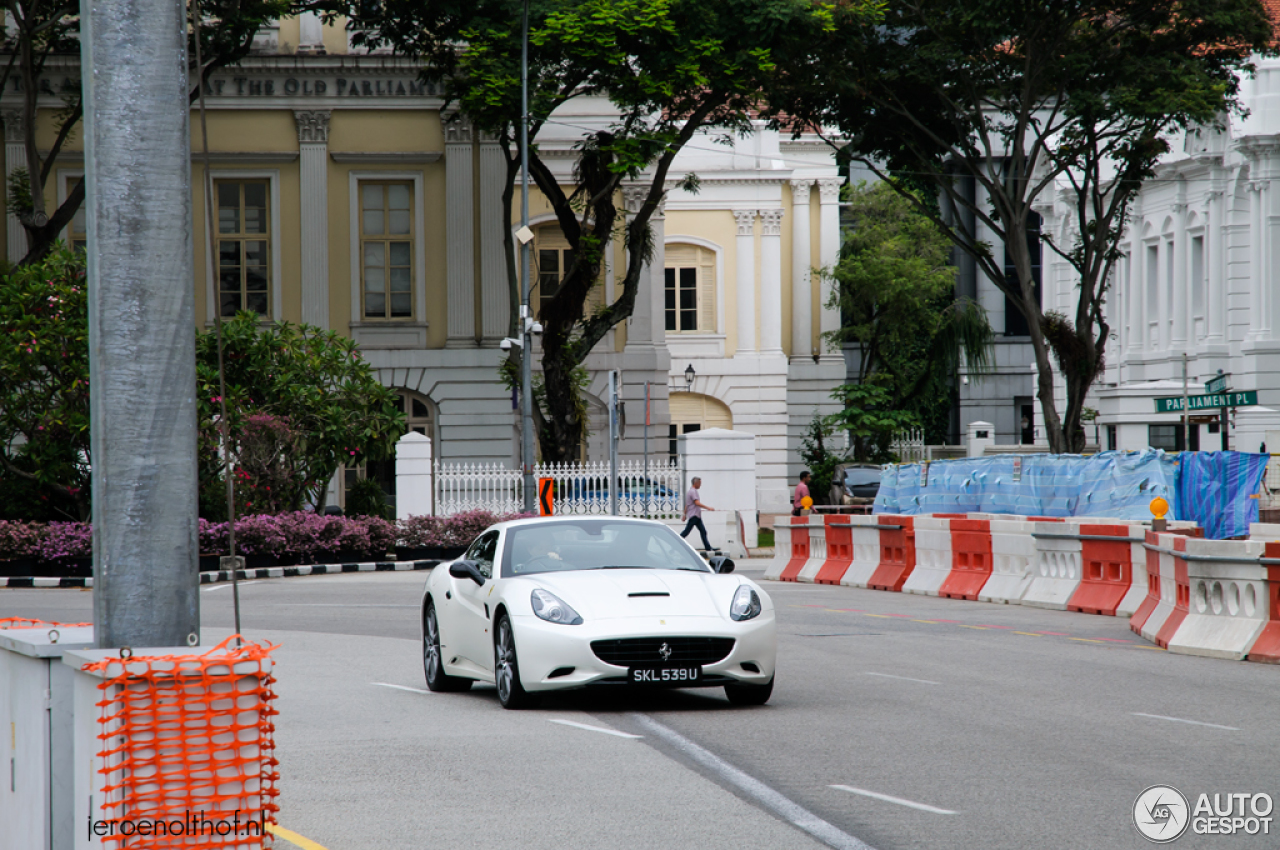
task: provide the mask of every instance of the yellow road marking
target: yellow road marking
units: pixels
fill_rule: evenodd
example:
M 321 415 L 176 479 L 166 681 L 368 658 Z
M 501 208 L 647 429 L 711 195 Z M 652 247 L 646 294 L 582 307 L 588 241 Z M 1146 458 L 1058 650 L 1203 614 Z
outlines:
M 929 620 L 925 619 L 914 619 L 913 617 L 912 621 L 916 622 L 933 624 L 937 624 L 938 621 Z
M 1167 651 L 1163 648 L 1158 646 L 1135 645 L 1131 648 L 1134 648 L 1148 650 L 1160 651 L 1162 652 Z
M 1086 639 L 1073 637 L 1069 637 L 1068 640 L 1083 642 L 1090 642 L 1100 644 L 1105 644 L 1109 642 L 1090 639 Z
M 869 613 L 864 614 L 868 616 L 880 618 L 889 618 L 888 615 L 884 615 Z
M 1028 636 L 1034 636 L 1038 637 L 1043 635 L 1038 633 L 1034 633 L 1019 631 L 1015 631 L 1012 633 L 1016 634 Z
M 303 850 L 327 850 L 323 846 L 292 831 L 274 824 L 267 823 L 266 828 L 268 832 L 293 844 Z
M 990 630 L 985 627 L 973 625 L 966 625 L 962 624 L 958 627 L 965 628 L 983 630 Z

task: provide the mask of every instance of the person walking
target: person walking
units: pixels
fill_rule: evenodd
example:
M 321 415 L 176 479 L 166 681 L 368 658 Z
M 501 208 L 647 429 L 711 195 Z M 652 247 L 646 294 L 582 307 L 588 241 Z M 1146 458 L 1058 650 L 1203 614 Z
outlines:
M 808 484 L 811 478 L 810 472 L 806 470 L 800 473 L 799 480 L 794 492 L 793 501 L 793 516 L 801 516 L 804 508 L 802 501 L 805 498 L 810 497 L 810 493 Z
M 708 551 L 712 549 L 702 517 L 702 510 L 712 511 L 716 509 L 705 505 L 700 500 L 700 493 L 701 477 L 694 477 L 691 482 L 691 486 L 685 495 L 684 516 L 687 521 L 686 527 L 680 536 L 686 538 L 695 527 L 699 530 L 703 544 L 703 548 Z

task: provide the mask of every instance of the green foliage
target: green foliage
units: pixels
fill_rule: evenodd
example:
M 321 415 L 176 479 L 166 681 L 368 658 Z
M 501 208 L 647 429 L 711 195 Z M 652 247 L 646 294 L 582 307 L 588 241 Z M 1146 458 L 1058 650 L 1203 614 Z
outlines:
M 859 353 L 857 383 L 875 382 L 873 409 L 911 413 L 926 428 L 930 442 L 945 442 L 955 374 L 962 356 L 973 373 L 987 370 L 993 335 L 981 306 L 955 297 L 954 289 L 955 268 L 951 264 L 951 242 L 927 216 L 917 211 L 918 193 L 882 182 L 852 187 L 847 197 L 853 226 L 845 242 L 839 264 L 829 275 L 835 279 L 828 305 L 840 309 L 842 328 L 826 335 L 830 344 L 855 344 Z M 880 460 L 879 439 L 854 441 L 858 461 Z M 873 401 L 863 394 L 860 401 Z
M 382 386 L 351 340 L 331 331 L 286 322 L 261 328 L 255 315 L 244 311 L 223 325 L 228 427 L 233 458 L 245 451 L 246 428 L 254 414 L 267 414 L 285 422 L 292 435 L 282 441 L 274 431 L 275 463 L 284 492 L 273 496 L 271 503 L 282 510 L 299 510 L 304 502 L 318 500 L 340 464 L 353 465 L 389 457 L 406 426 L 394 392 Z M 218 450 L 221 440 L 218 368 L 216 333 L 214 329 L 198 334 L 196 344 L 201 504 L 210 510 L 223 495 L 225 467 Z
M 801 442 L 800 455 L 803 463 L 811 474 L 809 485 L 810 495 L 816 505 L 830 504 L 830 490 L 836 467 L 849 459 L 844 454 L 834 450 L 829 444 L 835 436 L 835 429 L 815 413 Z
M 17 216 L 21 216 L 30 212 L 33 206 L 33 201 L 31 191 L 29 171 L 25 168 L 15 168 L 8 178 L 8 188 L 7 203 L 10 210 Z
M 349 488 L 346 495 L 346 516 L 369 516 L 383 519 L 392 520 L 386 500 L 380 484 L 375 479 L 365 478 L 358 481 Z
M 1054 451 L 1080 450 L 1079 416 L 1110 332 L 1102 307 L 1133 197 L 1180 132 L 1218 124 L 1222 115 L 1239 110 L 1239 81 L 1251 72 L 1253 56 L 1276 54 L 1272 24 L 1260 0 L 1184 0 L 1172 4 L 1145 0 L 1068 0 L 1031 4 L 1018 0 L 916 0 L 886 5 L 882 25 L 872 27 L 838 21 L 837 32 L 815 44 L 805 60 L 790 66 L 768 98 L 778 120 L 796 130 L 813 125 L 838 127 L 851 139 L 846 153 L 881 174 L 905 173 L 943 199 L 940 205 L 916 198 L 916 207 L 935 221 L 1027 318 L 1040 375 L 1038 391 Z M 1079 277 L 1074 314 L 1056 328 L 1077 338 L 1050 344 L 1044 337 L 1025 234 L 1034 208 L 1063 185 L 1075 195 L 1063 207 L 1066 225 L 1042 232 L 1046 246 L 1073 266 Z M 1061 418 L 1054 403 L 1051 345 L 1057 352 L 1071 347 L 1087 360 L 1066 376 L 1067 409 Z M 978 238 L 985 229 L 1007 247 L 1017 273 L 1006 276 L 1003 253 Z
M 886 463 L 896 461 L 891 452 L 892 440 L 897 433 L 920 425 L 920 415 L 914 411 L 902 409 L 895 403 L 893 393 L 882 384 L 884 379 L 874 375 L 869 381 L 859 384 L 844 384 L 831 393 L 842 405 L 841 411 L 825 418 L 826 426 L 846 432 L 850 435 L 853 459 L 860 462 Z
M 544 327 L 542 364 L 547 396 L 538 429 L 544 460 L 565 461 L 577 456 L 586 424 L 575 371 L 611 329 L 631 316 L 652 246 L 649 222 L 665 192 L 669 170 L 680 149 L 702 129 L 718 129 L 728 134 L 748 131 L 766 84 L 823 33 L 832 33 L 840 20 L 872 21 L 878 7 L 872 0 L 853 0 L 839 4 L 792 0 L 533 0 L 529 4 L 530 175 L 551 208 L 573 253 L 554 296 L 542 304 L 539 317 Z M 501 230 L 508 234 L 520 154 L 517 143 L 521 114 L 521 2 L 517 0 L 386 0 L 378 5 L 353 0 L 330 8 L 329 15 L 346 14 L 361 31 L 356 43 L 391 43 L 398 51 L 424 59 L 424 77 L 440 84 L 465 115 L 496 137 L 508 163 Z M 539 133 L 555 109 L 574 98 L 607 96 L 619 116 L 608 128 L 584 131 L 573 146 L 579 157 L 568 185 L 562 185 L 563 173 L 546 165 L 536 145 Z M 588 296 L 601 278 L 604 255 L 610 240 L 622 241 L 625 252 L 614 301 L 588 311 Z M 620 210 L 623 181 L 642 179 L 651 186 L 636 211 Z M 505 246 L 513 306 L 518 300 L 517 253 L 509 237 Z M 684 185 L 696 187 L 696 176 L 684 176 Z M 557 136 L 571 129 L 560 123 Z
M 22 518 L 35 518 L 52 506 L 74 506 L 78 519 L 89 519 L 89 398 L 88 305 L 82 256 L 58 248 L 42 262 L 17 269 L 0 280 L 0 468 L 7 492 L 31 492 L 42 502 Z

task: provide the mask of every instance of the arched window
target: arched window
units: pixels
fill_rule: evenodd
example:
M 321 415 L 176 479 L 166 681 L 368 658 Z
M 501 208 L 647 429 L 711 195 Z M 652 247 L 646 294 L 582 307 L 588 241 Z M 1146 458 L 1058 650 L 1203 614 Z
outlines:
M 691 244 L 669 243 L 665 245 L 665 331 L 672 333 L 712 333 L 716 332 L 716 257 L 714 252 L 706 248 Z
M 669 427 L 669 453 L 672 463 L 676 461 L 678 453 L 678 436 L 708 428 L 719 428 L 731 430 L 733 426 L 732 414 L 728 406 L 714 397 L 690 392 L 672 392 L 669 396 L 669 407 L 671 423 Z
M 401 409 L 405 416 L 406 432 L 416 432 L 432 439 L 433 456 L 439 457 L 439 443 L 436 431 L 437 416 L 434 403 L 427 397 L 411 390 L 396 390 Z M 365 478 L 371 478 L 378 481 L 386 498 L 388 506 L 394 513 L 396 491 L 395 460 L 394 456 L 383 460 L 371 460 L 362 465 L 345 467 L 342 474 L 343 485 L 341 505 L 345 508 L 347 491 L 358 481 Z

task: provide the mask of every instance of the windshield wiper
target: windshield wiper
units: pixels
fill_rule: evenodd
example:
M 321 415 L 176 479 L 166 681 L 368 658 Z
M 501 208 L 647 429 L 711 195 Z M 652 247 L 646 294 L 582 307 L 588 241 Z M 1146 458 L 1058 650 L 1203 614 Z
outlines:
M 597 569 L 609 570 L 614 569 L 654 569 L 654 567 L 643 565 L 604 565 L 596 568 Z
M 708 572 L 708 569 L 692 567 L 676 567 L 677 570 L 688 571 L 704 572 Z

